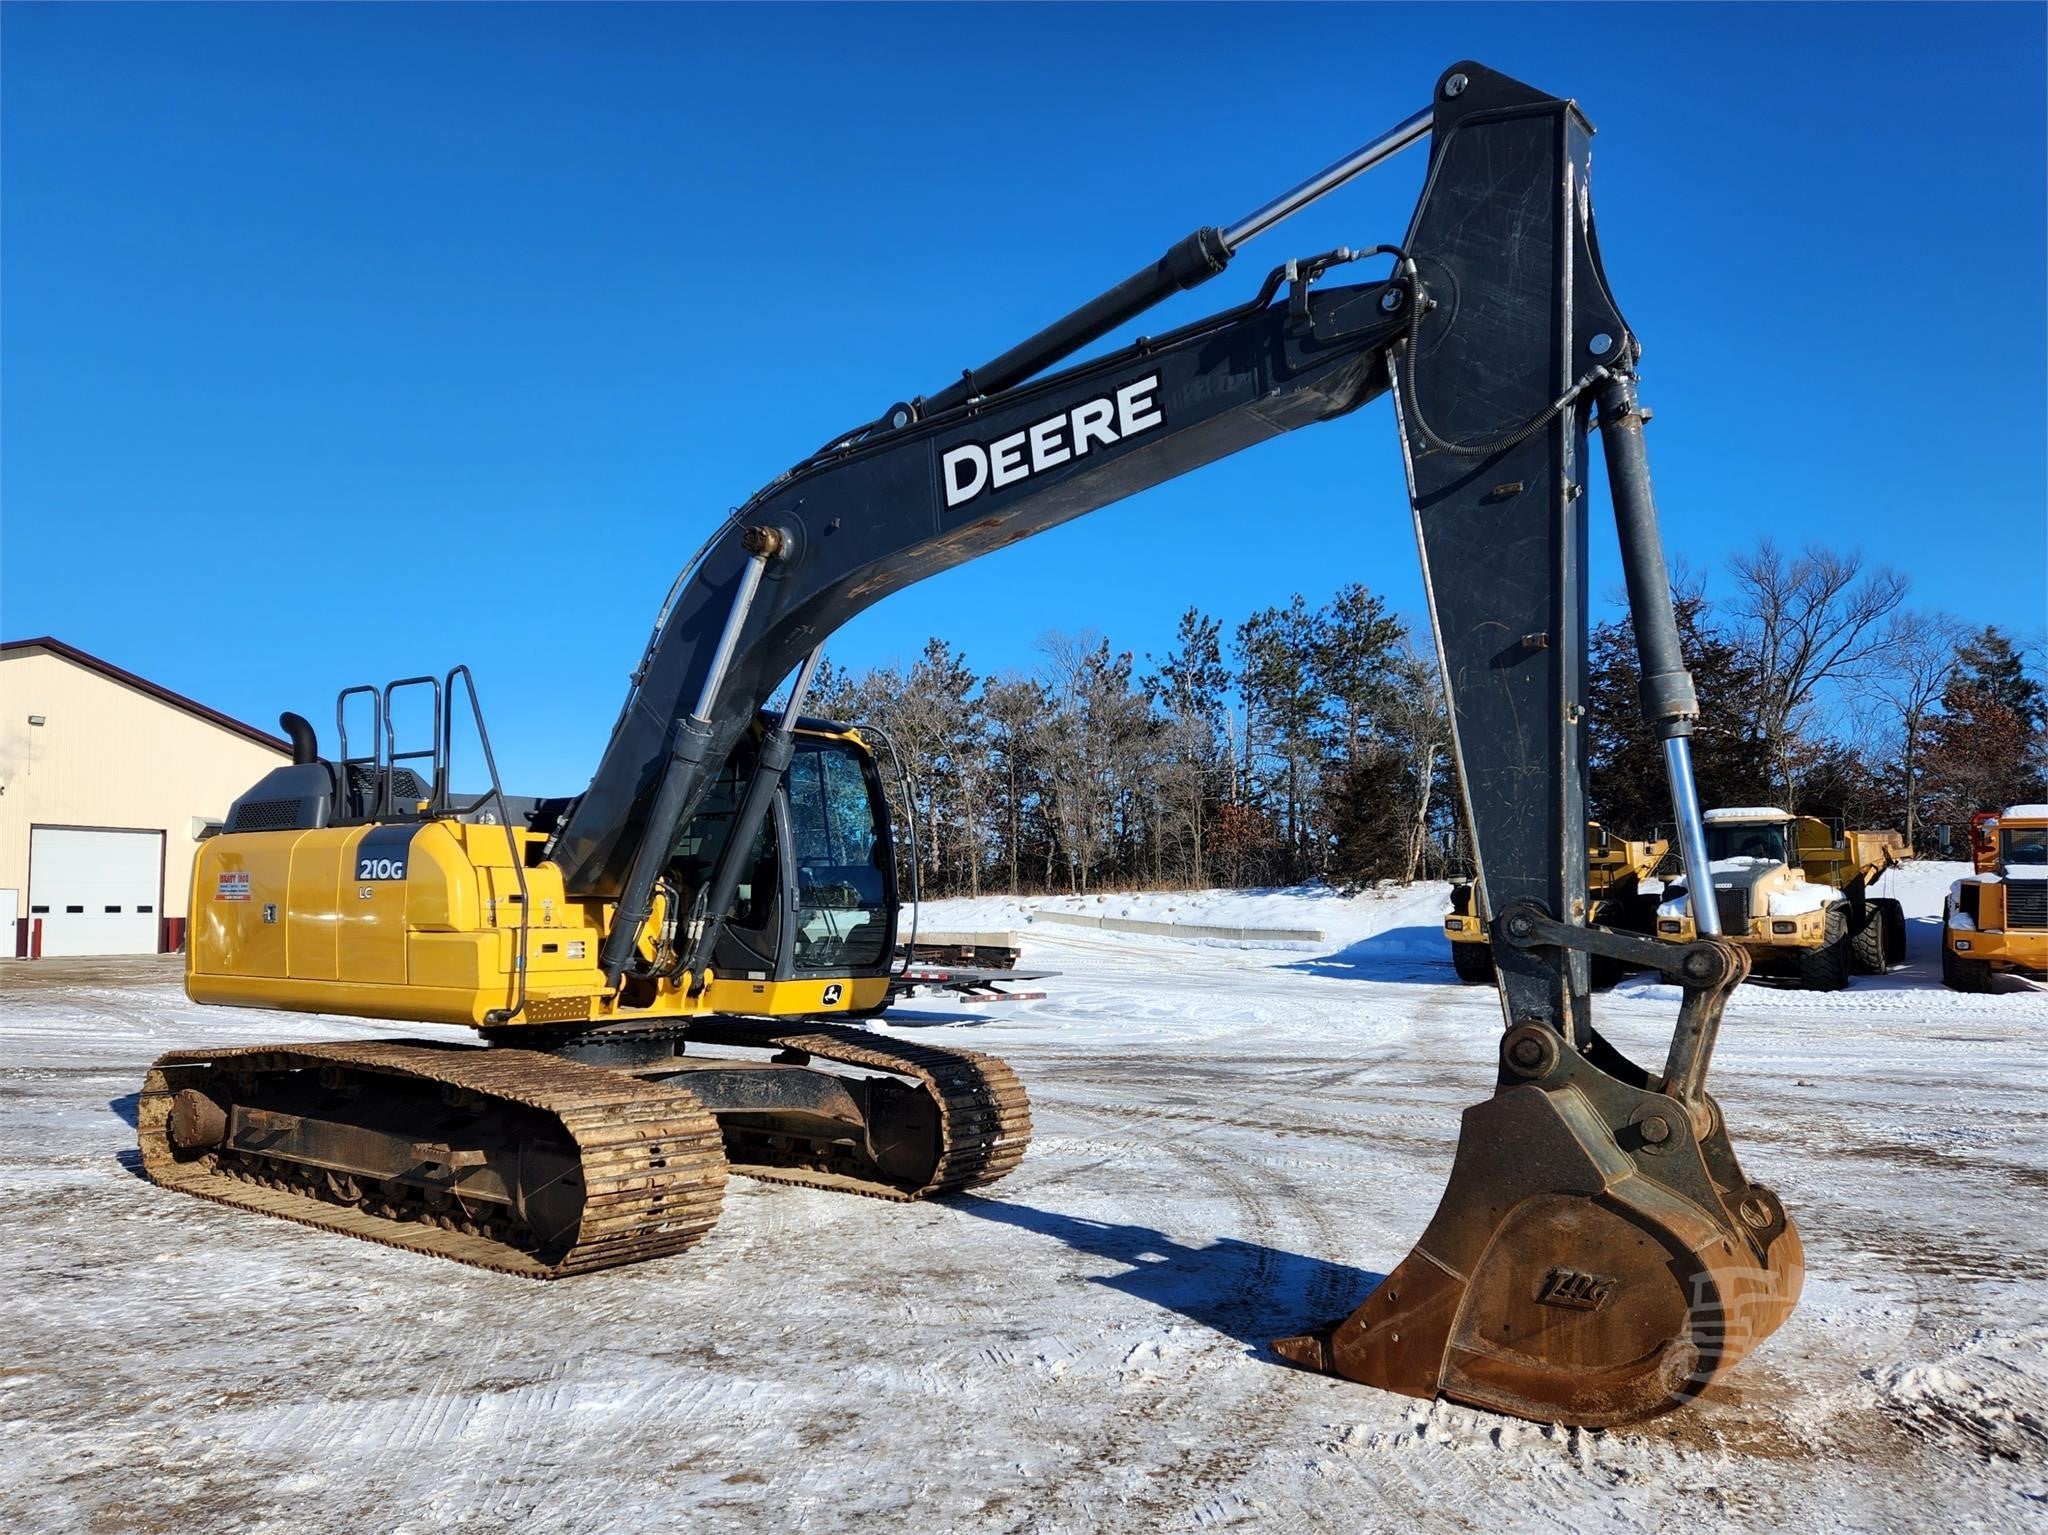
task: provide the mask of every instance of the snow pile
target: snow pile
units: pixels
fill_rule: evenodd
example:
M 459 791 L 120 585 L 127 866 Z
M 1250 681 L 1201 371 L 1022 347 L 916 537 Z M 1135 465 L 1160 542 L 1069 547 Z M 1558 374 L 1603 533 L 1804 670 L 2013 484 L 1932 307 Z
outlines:
M 1977 927 L 1975 919 L 1961 907 L 1961 895 L 1962 881 L 1958 880 L 1950 886 L 1950 896 L 1951 906 L 1946 920 L 1951 927 L 1959 931 L 1975 931 Z
M 1955 881 L 1973 876 L 1971 864 L 1965 861 L 1916 859 L 1894 866 L 1870 886 L 1870 895 L 1898 899 L 1907 917 L 1939 919 L 1945 899 Z
M 1830 887 L 1815 885 L 1798 885 L 1785 890 L 1771 892 L 1767 910 L 1772 917 L 1792 917 L 1821 910 L 1837 894 Z
M 936 930 L 999 931 L 1028 928 L 1040 912 L 1222 927 L 1321 930 L 1328 945 L 1347 946 L 1378 938 L 1384 946 L 1395 943 L 1394 934 L 1415 930 L 1419 936 L 1402 946 L 1415 953 L 1437 953 L 1443 947 L 1442 916 L 1450 909 L 1448 882 L 1426 880 L 1407 887 L 1391 885 L 1350 892 L 1323 885 L 1232 890 L 1105 892 L 1079 896 L 986 896 L 925 902 L 919 921 Z
M 1028 927 L 1039 911 L 1235 927 L 1320 928 L 1331 943 L 1353 943 L 1407 927 L 1422 927 L 1440 938 L 1441 918 L 1449 909 L 1449 882 L 1421 881 L 1412 886 L 1388 885 L 1352 892 L 1321 884 L 1236 890 L 1101 892 L 1083 895 L 958 897 L 924 902 L 920 921 L 926 926 L 950 930 L 999 931 Z M 1908 918 L 1938 917 L 1952 881 L 1971 874 L 1969 863 L 1916 860 L 1894 868 L 1871 886 L 1871 894 L 1899 899 Z M 1716 862 L 1715 869 L 1734 870 L 1772 861 L 1739 858 Z M 1660 908 L 1660 915 L 1684 915 L 1683 897 Z

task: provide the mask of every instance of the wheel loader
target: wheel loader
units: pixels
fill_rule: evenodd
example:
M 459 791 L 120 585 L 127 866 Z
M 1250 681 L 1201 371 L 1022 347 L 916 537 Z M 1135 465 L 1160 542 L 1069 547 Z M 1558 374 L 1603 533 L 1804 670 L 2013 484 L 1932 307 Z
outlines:
M 2012 973 L 2048 980 L 2048 804 L 2026 804 L 1972 817 L 1974 873 L 1954 883 L 1944 903 L 1941 942 L 1941 978 L 1951 989 L 1967 992 L 1990 992 L 1994 975 Z
M 1645 934 L 1654 933 L 1658 898 L 1640 888 L 1666 862 L 1671 850 L 1669 840 L 1634 841 L 1612 837 L 1597 821 L 1587 825 L 1587 921 L 1598 925 Z M 1490 984 L 1495 977 L 1478 890 L 1472 881 L 1459 881 L 1450 892 L 1451 909 L 1442 922 L 1450 943 L 1454 971 L 1465 984 Z M 1595 989 L 1614 983 L 1626 969 L 1617 962 L 1596 959 L 1590 969 Z
M 1766 807 L 1712 809 L 1704 814 L 1715 906 L 1722 932 L 1748 952 L 1756 971 L 1789 977 L 1803 990 L 1836 990 L 1848 985 L 1851 973 L 1880 974 L 1903 959 L 1906 936 L 1904 909 L 1895 898 L 1870 896 L 1869 885 L 1913 854 L 1896 832 L 1846 830 L 1838 838 L 1825 820 Z M 1683 943 L 1696 933 L 1690 878 L 1657 908 L 1657 935 Z
M 1030 1107 L 1016 1074 L 985 1054 L 902 1041 L 848 1022 L 885 998 L 897 916 L 893 844 L 872 752 L 858 730 L 802 713 L 824 642 L 848 619 L 895 591 L 1244 449 L 1343 418 L 1386 395 L 1400 441 L 1478 877 L 1488 890 L 1503 1031 L 1492 1094 L 1467 1111 L 1450 1183 L 1414 1250 L 1353 1314 L 1274 1344 L 1279 1359 L 1370 1385 L 1547 1421 L 1620 1424 L 1679 1407 L 1731 1371 L 1791 1313 L 1804 1275 L 1799 1232 L 1774 1192 L 1744 1175 L 1706 1078 L 1725 1002 L 1748 963 L 1706 915 L 1697 941 L 1672 945 L 1588 923 L 1584 793 L 1589 435 L 1596 410 L 1651 725 L 1662 742 L 1686 867 L 1707 869 L 1689 748 L 1698 702 L 1679 650 L 1635 384 L 1640 345 L 1609 291 L 1592 225 L 1589 121 L 1575 105 L 1468 61 L 1444 71 L 1421 110 L 1232 224 L 1203 226 L 1088 303 L 932 393 L 898 399 L 801 459 L 721 521 L 670 591 L 590 783 L 572 799 L 513 796 L 502 786 L 467 667 L 344 692 L 330 752 L 305 718 L 288 719 L 295 759 L 248 789 L 197 860 L 186 985 L 194 1001 L 470 1025 L 476 1045 L 413 1038 L 172 1051 L 150 1069 L 138 1112 L 144 1170 L 165 1188 L 412 1251 L 546 1280 L 684 1253 L 713 1225 L 728 1172 L 891 1200 L 927 1199 L 1002 1179 L 1026 1155 Z M 1429 159 L 1415 215 L 1397 241 L 1296 255 L 1229 308 L 1071 361 L 1171 294 L 1215 280 L 1248 243 L 1359 174 L 1424 141 Z M 1661 967 L 1684 989 L 1665 1059 L 1638 1066 L 1596 1029 L 1587 980 L 1590 956 Z M 508 588 L 498 626 L 552 633 L 575 594 L 548 588 L 539 612 Z M 591 534 L 577 565 L 591 591 L 615 585 L 636 553 Z M 1318 532 L 1307 510 L 1293 523 L 1262 513 L 1247 531 L 1314 559 Z M 692 1264 L 647 1273 L 650 1298 L 688 1322 Z M 435 722 L 421 739 L 397 729 L 407 699 Z

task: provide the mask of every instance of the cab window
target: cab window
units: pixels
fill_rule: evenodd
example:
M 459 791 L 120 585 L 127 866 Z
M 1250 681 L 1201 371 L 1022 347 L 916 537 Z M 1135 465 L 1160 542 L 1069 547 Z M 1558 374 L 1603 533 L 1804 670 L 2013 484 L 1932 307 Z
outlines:
M 2002 849 L 2002 863 L 2007 866 L 2040 866 L 2048 863 L 2048 828 L 2033 827 L 2006 830 L 2001 833 Z
M 753 753 L 745 749 L 736 752 L 706 792 L 699 807 L 678 838 L 669 868 L 682 889 L 686 909 L 693 906 L 698 893 L 707 885 L 732 832 L 740 801 L 754 770 Z M 723 915 L 730 925 L 746 929 L 763 929 L 771 923 L 776 893 L 776 847 L 772 818 L 767 818 L 757 832 L 740 873 L 731 908 Z
M 799 969 L 835 971 L 873 967 L 884 961 L 889 932 L 887 861 L 888 845 L 880 818 L 885 812 L 865 758 L 851 743 L 799 737 L 787 777 L 790 826 L 797 880 L 795 964 Z
M 1765 859 L 1789 864 L 1785 840 L 1785 829 L 1783 823 L 1717 824 L 1709 823 L 1706 828 L 1708 857 L 1714 861 L 1737 858 Z

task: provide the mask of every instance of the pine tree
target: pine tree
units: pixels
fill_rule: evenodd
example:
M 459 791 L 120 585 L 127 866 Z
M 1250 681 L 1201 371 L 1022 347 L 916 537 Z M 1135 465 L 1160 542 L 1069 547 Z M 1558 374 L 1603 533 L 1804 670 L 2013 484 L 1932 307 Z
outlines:
M 909 673 L 901 706 L 924 767 L 926 820 L 929 845 L 924 851 L 935 889 L 958 889 L 964 884 L 970 893 L 979 895 L 982 790 L 985 773 L 985 732 L 975 696 L 980 682 L 963 654 L 934 636 Z
M 2028 672 L 2025 656 L 2008 636 L 1994 624 L 1981 631 L 1959 654 L 1959 677 L 1964 687 L 1977 691 L 2032 730 L 2048 724 L 2048 697 L 2039 680 Z
M 1231 674 L 1221 658 L 1220 623 L 1191 606 L 1180 619 L 1174 648 L 1142 685 L 1148 698 L 1162 716 L 1156 778 L 1176 835 L 1184 838 L 1186 877 L 1197 887 L 1206 881 L 1205 845 L 1210 806 L 1218 796 L 1225 767 L 1218 739 L 1224 729 Z
M 1937 819 L 1958 824 L 1977 811 L 2048 800 L 2048 746 L 2041 729 L 2048 720 L 2048 701 L 2039 682 L 2026 670 L 2025 657 L 1994 625 L 1980 632 L 1960 653 L 1958 667 L 1943 696 L 1941 714 L 1928 729 L 1925 779 L 1930 790 L 1931 812 Z
M 991 797 L 1000 863 L 1006 870 L 1010 894 L 1019 894 L 1028 834 L 1035 848 L 1042 851 L 1043 837 L 1035 831 L 1042 821 L 1042 775 L 1037 752 L 1043 722 L 1049 707 L 1043 686 L 1032 678 L 986 679 L 980 697 L 982 715 L 989 723 L 988 747 L 991 758 Z
M 1285 853 L 1283 878 L 1297 878 L 1310 867 L 1308 828 L 1318 749 L 1314 730 L 1323 709 L 1314 669 L 1321 642 L 1320 621 L 1298 593 L 1286 608 L 1271 607 L 1248 617 L 1237 630 L 1236 641 L 1246 720 L 1247 794 L 1262 809 L 1277 796 Z
M 1597 625 L 1591 635 L 1587 721 L 1589 796 L 1593 816 L 1614 834 L 1639 838 L 1672 820 L 1672 809 L 1661 741 L 1641 718 L 1640 669 L 1631 626 L 1623 619 Z M 1682 653 L 1701 702 L 1690 751 L 1703 805 L 1751 805 L 1770 801 L 1771 759 L 1770 745 L 1752 723 L 1759 682 L 1753 662 L 1712 624 L 1705 598 L 1694 592 L 1674 594 Z
M 1390 686 L 1396 650 L 1405 637 L 1405 627 L 1360 583 L 1345 585 L 1319 614 L 1313 632 L 1314 645 L 1313 664 L 1316 681 L 1335 713 L 1334 729 L 1342 760 L 1348 762 L 1357 758 L 1374 709 L 1383 702 Z

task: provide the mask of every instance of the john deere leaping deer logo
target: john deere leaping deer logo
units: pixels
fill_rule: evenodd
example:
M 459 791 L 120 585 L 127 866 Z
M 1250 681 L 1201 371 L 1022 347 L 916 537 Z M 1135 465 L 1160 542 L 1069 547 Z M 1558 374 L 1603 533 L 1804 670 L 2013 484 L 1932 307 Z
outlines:
M 1567 1309 L 1594 1311 L 1601 1309 L 1611 1300 L 1618 1281 L 1566 1268 L 1553 1268 L 1545 1278 L 1535 1298 L 1540 1303 Z

